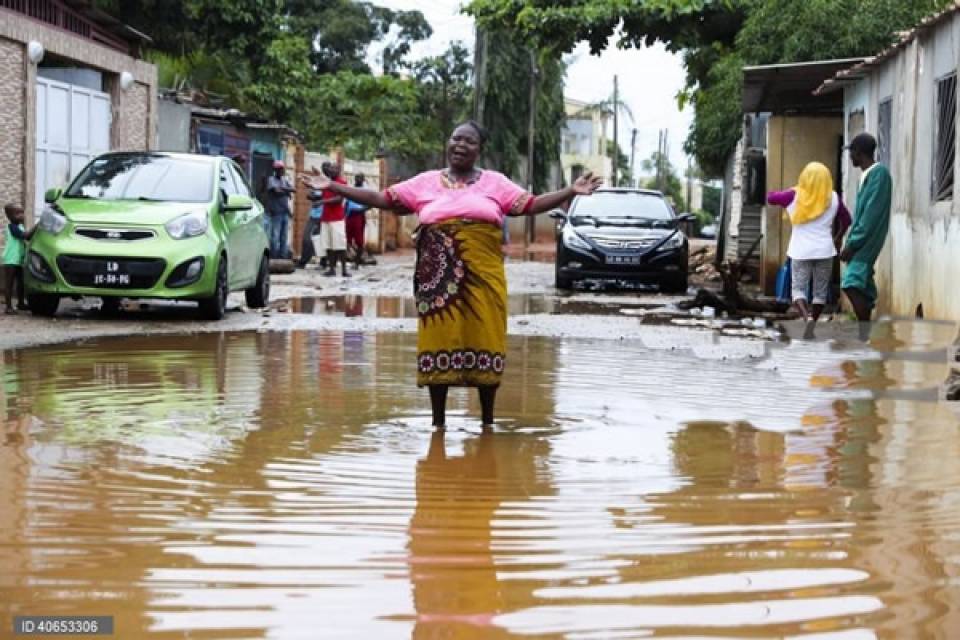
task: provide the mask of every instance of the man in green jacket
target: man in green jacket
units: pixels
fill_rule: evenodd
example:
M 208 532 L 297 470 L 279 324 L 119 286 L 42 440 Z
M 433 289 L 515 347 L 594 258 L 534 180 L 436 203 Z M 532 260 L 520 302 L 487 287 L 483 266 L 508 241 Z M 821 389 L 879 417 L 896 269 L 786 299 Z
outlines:
M 842 277 L 842 288 L 849 301 L 860 324 L 860 334 L 863 339 L 869 338 L 869 324 L 878 294 L 874 277 L 874 266 L 888 235 L 890 218 L 892 191 L 892 180 L 887 168 L 875 162 L 874 157 L 877 144 L 875 138 L 866 132 L 855 137 L 847 147 L 853 165 L 863 171 L 857 196 L 853 224 L 839 258 L 847 264 Z

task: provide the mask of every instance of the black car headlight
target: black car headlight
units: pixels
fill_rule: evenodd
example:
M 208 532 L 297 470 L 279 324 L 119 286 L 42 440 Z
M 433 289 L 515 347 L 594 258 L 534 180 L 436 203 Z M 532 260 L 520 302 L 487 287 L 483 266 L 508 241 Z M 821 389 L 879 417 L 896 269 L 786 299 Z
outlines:
M 565 230 L 563 234 L 563 238 L 564 244 L 568 247 L 588 251 L 592 249 L 591 245 L 577 233 L 571 229 L 569 230 Z
M 682 233 L 677 232 L 668 238 L 659 248 L 663 250 L 673 250 L 681 248 L 684 244 L 685 238 Z

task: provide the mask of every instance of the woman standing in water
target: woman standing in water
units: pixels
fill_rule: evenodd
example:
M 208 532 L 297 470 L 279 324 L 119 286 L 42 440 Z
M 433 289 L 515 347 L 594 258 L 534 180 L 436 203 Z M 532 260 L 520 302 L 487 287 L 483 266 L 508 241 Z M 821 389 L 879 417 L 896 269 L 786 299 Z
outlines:
M 417 259 L 414 286 L 418 314 L 417 385 L 429 387 L 434 427 L 444 429 L 447 392 L 450 386 L 477 387 L 482 410 L 483 429 L 493 428 L 495 396 L 505 367 L 507 294 L 502 247 L 502 229 L 507 215 L 534 215 L 554 209 L 575 196 L 592 194 L 602 181 L 587 173 L 569 188 L 534 197 L 497 172 L 479 169 L 475 166 L 488 135 L 480 125 L 471 121 L 456 127 L 447 144 L 448 168 L 425 172 L 381 192 L 369 191 L 331 182 L 323 176 L 304 177 L 304 183 L 315 189 L 329 189 L 355 202 L 376 208 L 417 214 L 420 224 L 417 236 Z
M 805 323 L 804 337 L 810 339 L 814 337 L 814 329 L 828 299 L 837 248 L 851 220 L 850 215 L 838 194 L 834 191 L 832 174 L 826 166 L 818 162 L 810 162 L 801 173 L 796 186 L 786 191 L 768 193 L 767 203 L 787 208 L 792 226 L 792 232 L 787 254 L 791 260 L 792 280 L 792 298 Z M 808 299 L 808 289 L 812 289 L 812 301 Z

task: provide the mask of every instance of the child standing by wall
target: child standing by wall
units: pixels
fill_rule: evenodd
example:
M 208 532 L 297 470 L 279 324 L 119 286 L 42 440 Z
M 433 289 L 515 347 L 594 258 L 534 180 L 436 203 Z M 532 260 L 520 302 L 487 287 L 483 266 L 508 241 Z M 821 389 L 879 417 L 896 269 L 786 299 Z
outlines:
M 33 233 L 32 228 L 28 233 L 24 227 L 24 212 L 22 208 L 16 205 L 8 204 L 3 208 L 8 221 L 5 232 L 5 244 L 3 252 L 3 258 L 6 314 L 16 314 L 12 304 L 12 296 L 15 285 L 17 289 L 18 301 L 18 309 L 25 309 L 23 278 L 23 265 L 26 253 L 26 242 Z

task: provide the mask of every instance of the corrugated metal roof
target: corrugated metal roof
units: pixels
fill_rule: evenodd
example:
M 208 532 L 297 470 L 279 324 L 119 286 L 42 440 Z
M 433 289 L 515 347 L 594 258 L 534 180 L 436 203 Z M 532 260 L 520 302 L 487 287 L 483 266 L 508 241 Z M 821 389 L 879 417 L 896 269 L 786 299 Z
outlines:
M 897 54 L 919 36 L 960 11 L 960 0 L 956 0 L 938 13 L 927 17 L 912 29 L 900 33 L 897 42 L 879 53 L 848 69 L 836 73 L 833 78 L 827 79 L 813 92 L 817 95 L 826 95 L 841 89 L 846 85 L 854 83 L 866 76 L 879 65 Z
M 811 112 L 823 112 L 838 111 L 842 109 L 842 98 L 814 96 L 813 92 L 824 80 L 831 77 L 840 70 L 865 61 L 864 57 L 843 59 L 825 60 L 744 67 L 742 106 L 744 113 L 770 112 L 781 113 L 794 111 Z

